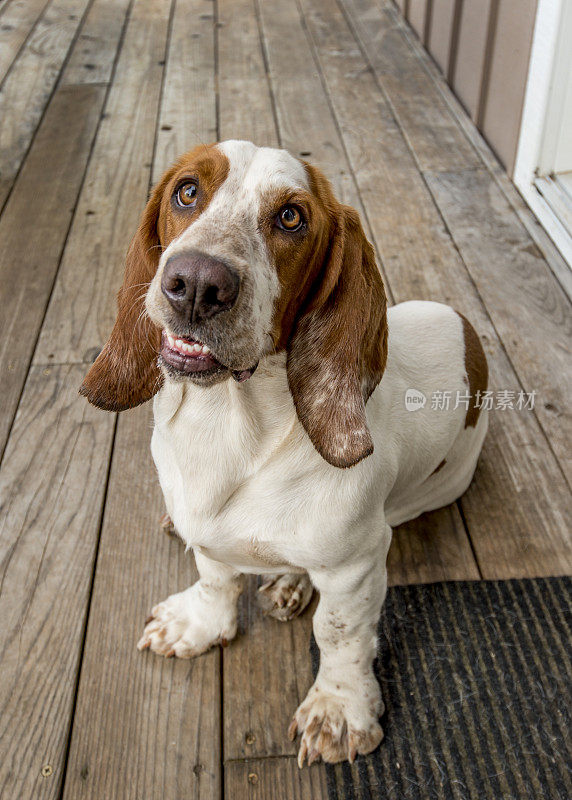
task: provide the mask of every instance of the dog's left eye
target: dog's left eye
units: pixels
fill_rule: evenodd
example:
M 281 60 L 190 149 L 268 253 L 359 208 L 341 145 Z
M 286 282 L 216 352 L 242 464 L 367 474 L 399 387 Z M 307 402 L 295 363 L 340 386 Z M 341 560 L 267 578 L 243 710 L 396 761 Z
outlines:
M 289 232 L 297 231 L 302 227 L 304 220 L 300 211 L 295 205 L 285 205 L 279 212 L 276 219 L 276 224 L 282 229 Z
M 185 208 L 193 207 L 197 201 L 197 185 L 192 182 L 187 182 L 179 187 L 176 193 L 176 200 L 178 205 Z

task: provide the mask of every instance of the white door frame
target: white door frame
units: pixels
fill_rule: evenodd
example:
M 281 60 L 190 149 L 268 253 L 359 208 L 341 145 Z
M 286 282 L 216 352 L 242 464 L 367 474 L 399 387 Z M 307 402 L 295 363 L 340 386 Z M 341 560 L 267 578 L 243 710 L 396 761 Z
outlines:
M 558 136 L 561 130 L 562 111 L 566 92 L 567 58 L 569 67 L 569 57 L 564 44 L 572 42 L 572 0 L 538 0 L 538 4 L 516 161 L 513 180 L 522 195 L 558 248 L 568 265 L 572 267 L 572 236 L 534 185 L 538 175 L 549 173 L 554 167 Z

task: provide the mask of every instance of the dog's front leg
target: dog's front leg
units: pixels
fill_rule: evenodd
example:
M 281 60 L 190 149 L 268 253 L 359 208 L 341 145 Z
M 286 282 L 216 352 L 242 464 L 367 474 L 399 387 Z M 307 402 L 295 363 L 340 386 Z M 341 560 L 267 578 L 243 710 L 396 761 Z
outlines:
M 321 594 L 313 622 L 314 635 L 320 650 L 320 667 L 315 681 L 306 698 L 296 712 L 289 730 L 289 737 L 293 739 L 298 731 L 302 736 L 298 758 L 300 768 L 307 755 L 309 765 L 321 756 L 324 761 L 335 762 L 349 759 L 352 763 L 358 753 L 369 753 L 379 744 L 383 735 L 379 722 L 383 707 L 380 689 L 372 668 L 376 650 L 376 632 L 379 615 L 385 597 L 387 581 L 385 561 L 387 548 L 383 547 L 378 553 L 368 555 L 359 562 L 332 570 L 309 572 L 312 581 Z
M 188 658 L 199 655 L 218 643 L 224 645 L 235 636 L 237 627 L 237 601 L 243 586 L 242 576 L 232 568 L 219 562 L 213 561 L 195 550 L 195 559 L 200 579 L 189 588 L 168 598 L 153 608 L 142 637 L 137 645 L 140 650 L 149 648 L 158 654 Z

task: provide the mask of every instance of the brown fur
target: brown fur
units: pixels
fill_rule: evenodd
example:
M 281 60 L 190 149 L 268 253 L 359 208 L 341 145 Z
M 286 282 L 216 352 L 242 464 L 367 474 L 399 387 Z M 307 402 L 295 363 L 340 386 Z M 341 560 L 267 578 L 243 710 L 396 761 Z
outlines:
M 468 320 L 461 314 L 457 312 L 461 318 L 463 326 L 465 351 L 465 368 L 471 397 L 466 415 L 464 427 L 475 427 L 479 418 L 480 410 L 476 405 L 477 392 L 483 393 L 488 387 L 488 367 L 484 351 L 480 340 L 476 332 Z
M 387 352 L 386 295 L 371 245 L 366 238 L 356 211 L 335 201 L 330 185 L 316 168 L 306 165 L 311 182 L 312 192 L 326 221 L 314 250 L 317 255 L 310 263 L 305 282 L 305 296 L 300 299 L 297 280 L 291 293 L 298 307 L 288 347 L 288 379 L 298 416 L 318 452 L 333 466 L 350 467 L 373 452 L 373 442 L 366 423 L 365 403 L 380 380 L 385 367 Z M 289 322 L 288 303 L 283 319 Z
M 191 217 L 196 218 L 207 206 L 216 190 L 226 178 L 229 166 L 226 157 L 217 149 L 200 146 L 189 152 L 165 173 L 153 191 L 145 209 L 138 229 L 128 250 L 123 283 L 118 294 L 118 312 L 115 324 L 109 339 L 85 378 L 79 392 L 93 404 L 108 411 L 121 411 L 138 405 L 150 399 L 161 386 L 161 374 L 157 364 L 161 333 L 147 317 L 144 304 L 145 288 L 155 276 L 162 250 L 189 225 Z M 200 177 L 197 207 L 193 210 L 174 210 L 171 201 L 173 192 L 179 182 L 186 177 Z

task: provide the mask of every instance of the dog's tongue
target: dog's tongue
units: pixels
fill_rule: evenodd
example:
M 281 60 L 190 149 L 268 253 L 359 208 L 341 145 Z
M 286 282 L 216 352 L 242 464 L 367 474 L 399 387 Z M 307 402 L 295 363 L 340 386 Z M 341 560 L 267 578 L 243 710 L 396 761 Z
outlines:
M 241 370 L 237 370 L 231 371 L 233 377 L 239 384 L 249 379 L 255 371 L 258 365 L 257 362 L 252 368 L 240 371 Z

